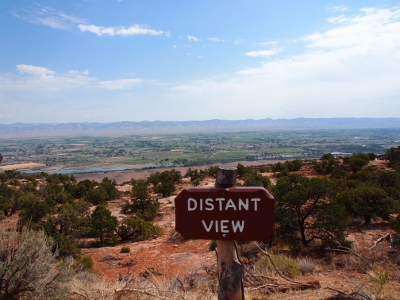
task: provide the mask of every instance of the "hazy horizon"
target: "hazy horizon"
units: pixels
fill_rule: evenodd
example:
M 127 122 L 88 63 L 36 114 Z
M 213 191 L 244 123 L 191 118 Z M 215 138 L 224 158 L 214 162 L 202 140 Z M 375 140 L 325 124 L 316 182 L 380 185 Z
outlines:
M 198 123 L 218 121 L 225 122 L 236 122 L 255 121 L 255 122 L 267 120 L 274 121 L 290 121 L 313 120 L 313 121 L 320 120 L 336 120 L 340 121 L 347 120 L 353 120 L 357 121 L 362 120 L 399 120 L 400 122 L 400 117 L 384 117 L 380 118 L 370 117 L 332 117 L 326 118 L 312 117 L 308 118 L 302 117 L 297 117 L 295 118 L 268 118 L 252 119 L 254 118 L 246 119 L 215 119 L 193 120 L 154 120 L 130 121 L 126 120 L 114 121 L 81 121 L 51 122 L 26 122 L 2 123 L 0 121 L 0 125 L 9 126 L 17 124 L 32 125 L 38 124 L 43 125 L 53 125 L 55 124 L 60 125 L 64 124 L 95 123 L 101 124 L 124 123 L 155 123 L 159 122 L 166 123 L 192 123 L 196 122 Z
M 83 0 L 56 2 L 49 0 L 38 1 L 29 0 L 21 2 L 0 2 L 0 55 L 4 58 L 0 66 L 0 124 L 29 123 L 121 122 L 162 121 L 244 120 L 314 118 L 380 118 L 399 117 L 400 107 L 400 71 L 400 4 L 399 0 L 377 1 L 354 1 L 324 0 L 271 2 L 266 0 L 180 2 L 111 0 L 107 1 Z

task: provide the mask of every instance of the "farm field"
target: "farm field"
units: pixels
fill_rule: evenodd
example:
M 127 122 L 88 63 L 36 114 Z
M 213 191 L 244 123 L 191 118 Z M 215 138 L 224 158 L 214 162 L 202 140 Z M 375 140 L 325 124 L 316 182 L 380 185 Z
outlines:
M 27 169 L 36 168 L 45 166 L 45 164 L 39 163 L 20 163 L 18 164 L 13 164 L 1 167 L 0 166 L 0 170 L 10 170 Z
M 92 167 L 99 167 L 92 172 L 101 171 L 107 172 L 107 168 L 118 166 L 122 169 L 139 169 L 199 166 L 210 164 L 221 164 L 241 161 L 256 162 L 262 160 L 277 160 L 310 159 L 318 158 L 325 153 L 334 152 L 345 155 L 358 152 L 382 154 L 389 148 L 397 145 L 400 140 L 400 129 L 354 129 L 344 130 L 279 131 L 269 132 L 250 132 L 195 134 L 138 135 L 115 137 L 88 137 L 32 139 L 0 139 L 0 152 L 4 157 L 2 164 L 2 170 L 13 169 L 31 169 L 48 172 L 56 172 L 63 169 L 84 169 Z

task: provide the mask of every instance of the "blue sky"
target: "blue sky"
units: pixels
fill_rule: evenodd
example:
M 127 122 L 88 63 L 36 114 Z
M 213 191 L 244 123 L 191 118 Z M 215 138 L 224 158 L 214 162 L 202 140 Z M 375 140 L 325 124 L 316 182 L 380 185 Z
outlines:
M 168 0 L 80 0 L 58 1 L 2 0 L 0 4 L 0 123 L 104 122 L 156 120 L 170 121 L 224 119 L 228 120 L 273 118 L 384 117 L 400 117 L 400 1 L 270 0 L 204 0 L 200 1 Z

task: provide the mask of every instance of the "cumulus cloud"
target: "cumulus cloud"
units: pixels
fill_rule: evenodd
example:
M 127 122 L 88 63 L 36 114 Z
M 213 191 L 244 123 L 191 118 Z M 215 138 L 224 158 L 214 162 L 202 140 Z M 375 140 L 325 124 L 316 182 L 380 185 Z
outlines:
M 350 17 L 340 16 L 332 23 L 340 25 L 328 30 L 324 32 L 317 32 L 303 37 L 302 40 L 308 42 L 308 47 L 329 50 L 343 48 L 350 48 L 357 54 L 365 54 L 373 52 L 385 52 L 389 49 L 393 49 L 398 47 L 400 39 L 400 8 L 388 9 L 365 8 L 361 10 L 363 14 Z
M 50 77 L 54 75 L 54 72 L 48 69 L 49 68 L 35 66 L 31 65 L 20 64 L 16 66 L 19 73 L 24 74 L 24 73 L 27 74 L 44 78 Z
M 90 72 L 86 69 L 85 71 L 81 72 L 76 70 L 72 70 L 68 71 L 68 74 L 73 75 L 73 76 L 79 74 L 88 75 L 89 73 Z
M 85 32 L 85 31 L 93 33 L 99 36 L 105 35 L 114 36 L 120 36 L 143 35 L 159 35 L 163 34 L 163 31 L 159 31 L 151 29 L 145 28 L 139 25 L 134 25 L 127 28 L 123 27 L 105 27 L 93 25 L 87 25 L 79 24 L 78 27 L 81 31 Z
M 193 36 L 187 36 L 188 40 L 191 41 L 197 41 L 195 42 L 199 41 L 199 39 Z

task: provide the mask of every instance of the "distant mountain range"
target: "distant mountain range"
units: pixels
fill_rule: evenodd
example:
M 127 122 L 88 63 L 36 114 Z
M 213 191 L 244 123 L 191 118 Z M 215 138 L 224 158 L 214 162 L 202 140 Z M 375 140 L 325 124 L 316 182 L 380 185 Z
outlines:
M 81 123 L 24 123 L 0 124 L 0 138 L 26 138 L 49 137 L 93 136 L 117 136 L 135 134 L 156 134 L 179 133 L 199 133 L 222 132 L 257 131 L 270 130 L 270 131 L 285 130 L 302 130 L 376 128 L 400 128 L 400 118 L 307 118 L 285 119 L 274 119 L 268 118 L 257 120 L 250 119 L 246 120 L 221 120 L 191 121 L 152 121 L 132 122 L 94 123 L 83 122 Z

